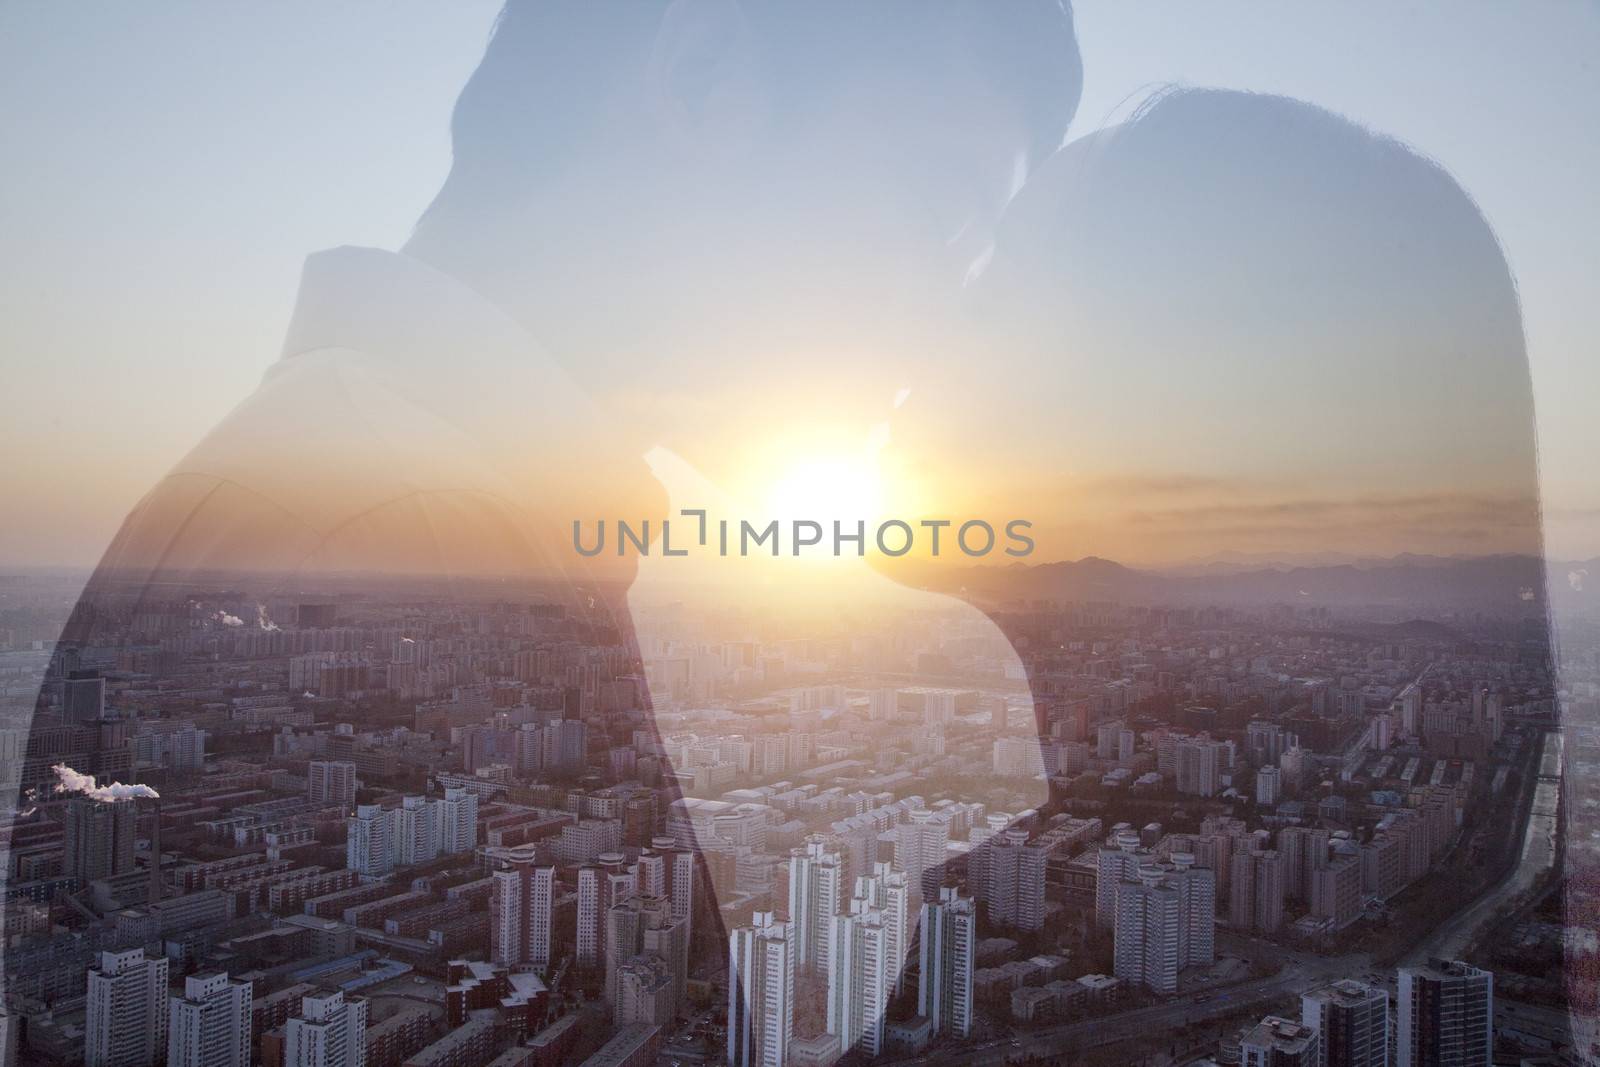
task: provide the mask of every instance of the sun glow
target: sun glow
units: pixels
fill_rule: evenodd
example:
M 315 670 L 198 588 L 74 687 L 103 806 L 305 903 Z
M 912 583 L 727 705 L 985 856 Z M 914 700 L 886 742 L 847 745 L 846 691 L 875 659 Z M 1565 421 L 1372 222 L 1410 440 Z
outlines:
M 791 464 L 772 485 L 767 495 L 766 514 L 781 521 L 811 520 L 822 524 L 831 531 L 831 522 L 838 521 L 852 529 L 858 521 L 872 522 L 884 513 L 883 488 L 875 459 L 866 455 L 809 456 Z

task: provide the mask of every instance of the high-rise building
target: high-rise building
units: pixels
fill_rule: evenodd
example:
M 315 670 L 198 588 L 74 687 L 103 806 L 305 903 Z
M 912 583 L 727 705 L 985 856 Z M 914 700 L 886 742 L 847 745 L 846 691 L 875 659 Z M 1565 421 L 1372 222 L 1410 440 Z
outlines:
M 884 1051 L 884 1022 L 893 993 L 894 973 L 899 964 L 890 961 L 889 929 L 882 912 L 867 909 L 859 898 L 852 902 L 852 913 L 832 917 L 832 953 L 828 970 L 827 1031 L 839 1039 L 841 1053 L 858 1047 L 867 1055 L 876 1056 Z
M 1425 966 L 1400 968 L 1398 977 L 1396 1067 L 1491 1067 L 1493 1060 L 1493 974 L 1460 961 L 1430 960 Z
M 168 1013 L 167 1008 L 168 961 L 165 957 L 146 958 L 142 948 L 118 952 L 101 952 L 98 965 L 88 970 L 85 1033 L 85 1062 L 88 1067 L 147 1067 L 160 1062 L 167 1050 Z
M 1193 856 L 1174 853 L 1170 863 L 1147 862 L 1139 867 L 1136 881 L 1123 881 L 1118 889 L 1114 941 L 1114 973 L 1118 977 L 1162 994 L 1176 992 L 1179 972 L 1191 965 L 1209 965 L 1215 958 L 1214 930 L 1215 878 L 1212 870 L 1193 866 Z
M 1276 765 L 1261 767 L 1257 772 L 1256 787 L 1256 805 L 1263 807 L 1271 807 L 1277 804 L 1282 794 L 1281 771 Z
M 88 796 L 77 796 L 67 802 L 65 825 L 64 872 L 85 882 L 104 879 L 131 872 L 135 869 L 137 808 L 133 800 L 106 800 Z
M 135 768 L 159 767 L 180 773 L 195 773 L 202 769 L 205 761 L 207 734 L 192 722 L 175 720 L 154 720 L 141 722 L 128 742 Z
M 828 974 L 829 954 L 834 918 L 844 910 L 843 867 L 839 853 L 829 850 L 825 841 L 814 837 L 802 848 L 791 850 L 789 862 L 789 902 L 788 918 L 794 929 L 797 968 Z
M 771 912 L 757 912 L 750 927 L 734 929 L 730 935 L 728 1034 L 728 1062 L 731 1067 L 785 1067 L 794 1031 L 794 999 L 795 959 L 792 925 L 777 921 Z
M 1240 1039 L 1241 1061 L 1243 1067 L 1319 1067 L 1319 1032 L 1309 1025 L 1276 1016 L 1267 1016 Z
M 980 846 L 985 853 L 978 889 L 991 923 L 1036 932 L 1044 927 L 1045 873 L 1048 846 L 1038 843 L 1029 844 L 1026 830 L 1005 830 Z
M 1276 847 L 1282 858 L 1284 873 L 1285 897 L 1300 901 L 1309 901 L 1312 893 L 1312 879 L 1315 873 L 1327 865 L 1330 834 L 1326 829 L 1302 827 L 1286 827 L 1278 832 Z
M 586 767 L 587 724 L 579 718 L 564 718 L 548 722 L 540 732 L 542 746 L 541 757 L 543 769 L 553 774 L 563 774 L 581 772 Z
M 692 922 L 696 869 L 694 852 L 679 848 L 672 837 L 658 836 L 652 838 L 650 847 L 642 850 L 636 864 L 639 894 L 649 896 L 665 896 L 671 900 L 674 918 L 688 922 Z
M 225 971 L 187 976 L 183 994 L 171 996 L 168 1020 L 167 1067 L 251 1067 L 252 1027 L 251 1023 L 252 985 L 248 981 L 232 980 Z
M 450 787 L 445 789 L 442 797 L 432 802 L 434 806 L 438 823 L 437 837 L 439 853 L 449 855 L 457 854 L 472 850 L 476 844 L 477 830 L 478 794 L 464 787 Z
M 677 918 L 669 901 L 662 898 L 651 898 L 660 901 L 660 906 L 647 910 L 640 939 L 640 955 L 662 961 L 672 982 L 672 993 L 675 1001 L 673 1015 L 687 1015 L 689 1010 L 689 963 L 691 948 L 689 918 Z
M 658 806 L 656 794 L 646 791 L 629 797 L 623 802 L 621 814 L 623 844 L 632 847 L 648 847 L 656 835 Z M 614 746 L 610 753 L 611 772 L 617 779 L 637 779 L 638 752 L 630 746 Z
M 375 805 L 361 805 L 347 821 L 347 868 L 368 876 L 380 876 L 392 870 L 396 861 L 395 831 L 396 811 Z
M 1359 917 L 1362 904 L 1362 862 L 1360 854 L 1342 854 L 1330 858 L 1326 865 L 1312 874 L 1310 899 L 1312 916 L 1331 920 L 1336 927 L 1343 927 Z
M 895 827 L 896 839 L 894 857 L 896 867 L 906 873 L 910 887 L 924 899 L 933 899 L 937 894 L 941 881 L 949 840 L 949 816 L 925 809 L 910 812 L 907 820 Z
M 935 1034 L 950 1034 L 960 1038 L 969 1037 L 973 1024 L 973 972 L 976 953 L 976 910 L 971 900 L 963 899 L 955 887 L 942 887 L 937 902 L 923 903 L 920 913 L 920 978 L 918 994 L 919 1013 L 930 1020 Z
M 1176 991 L 1178 973 L 1183 967 L 1179 946 L 1181 939 L 1181 905 L 1176 887 L 1165 882 L 1160 866 L 1149 865 L 1141 868 L 1139 881 L 1121 883 L 1117 895 L 1117 916 L 1114 939 L 1114 974 L 1125 981 L 1142 984 L 1156 992 L 1171 993 Z
M 1229 762 L 1229 744 L 1203 736 L 1180 740 L 1176 746 L 1176 788 L 1179 793 L 1210 797 L 1221 792 L 1221 777 Z
M 878 911 L 882 916 L 886 942 L 885 950 L 893 996 L 898 994 L 902 988 L 906 960 L 911 941 L 911 894 L 906 874 L 894 871 L 888 862 L 876 862 L 871 872 L 856 878 L 853 900 L 860 901 L 862 909 Z
M 374 805 L 362 805 L 348 822 L 347 867 L 372 875 L 387 873 L 396 865 L 407 866 L 432 862 L 441 856 L 469 851 L 475 846 L 477 830 L 477 793 L 464 787 L 449 787 L 442 797 L 405 796 L 400 808 L 384 809 Z
M 70 723 L 90 722 L 104 717 L 106 684 L 99 672 L 91 670 L 73 670 L 62 683 L 62 702 L 63 718 Z
M 1121 735 L 1125 724 L 1120 720 L 1101 722 L 1096 728 L 1096 758 L 1104 760 L 1113 760 L 1118 757 Z
M 1109 929 L 1115 926 L 1118 909 L 1118 894 L 1123 883 L 1136 880 L 1140 866 L 1156 859 L 1151 851 L 1142 847 L 1137 831 L 1128 830 L 1116 833 L 1108 844 L 1097 852 L 1096 909 L 1096 921 L 1099 926 Z
M 633 895 L 617 902 L 607 913 L 604 957 L 606 998 L 615 1006 L 619 1003 L 617 983 L 621 968 L 636 956 L 654 956 L 661 960 L 669 977 L 674 983 L 672 993 L 674 1014 L 679 1003 L 686 1003 L 687 968 L 689 947 L 686 924 L 672 917 L 671 902 L 665 898 Z
M 1229 910 L 1230 925 L 1239 930 L 1256 930 L 1266 933 L 1274 933 L 1281 927 L 1284 913 L 1285 881 L 1282 858 L 1275 850 L 1239 852 L 1231 859 Z
M 613 1015 L 614 1025 L 619 1029 L 642 1023 L 667 1029 L 672 1025 L 678 1013 L 677 985 L 666 962 L 656 955 L 636 955 L 618 967 Z
M 1286 735 L 1279 724 L 1264 720 L 1252 720 L 1246 726 L 1246 746 L 1253 761 L 1259 766 L 1275 766 L 1292 739 L 1292 735 Z
M 0 1067 L 18 1067 L 19 1061 L 21 1018 L 8 1009 L 0 1006 Z
M 534 851 L 530 847 L 524 855 L 500 862 L 491 874 L 492 882 L 490 908 L 490 960 L 508 966 L 528 965 L 542 970 L 548 968 L 552 959 L 552 923 L 555 893 L 555 867 L 536 864 Z
M 1424 695 L 1419 683 L 1413 682 L 1402 691 L 1398 699 L 1401 707 L 1401 728 L 1404 735 L 1411 738 L 1420 737 L 1420 730 Z
M 997 735 L 1003 735 L 1009 728 L 1009 711 L 1007 698 L 1003 697 L 992 698 L 989 702 L 990 714 L 990 733 Z
M 284 1062 L 287 1067 L 365 1067 L 365 1036 L 368 1006 L 364 999 L 354 998 L 347 1001 L 339 990 L 302 997 L 300 1017 L 288 1019 L 284 1026 Z
M 880 689 L 872 691 L 869 695 L 868 714 L 869 721 L 888 721 L 894 717 L 898 709 L 898 691 L 891 689 Z
M 577 908 L 575 942 L 575 956 L 579 966 L 601 966 L 604 962 L 604 944 L 607 914 L 611 908 L 636 892 L 637 881 L 633 871 L 626 868 L 623 854 L 609 852 L 598 855 L 596 863 L 582 866 L 577 870 Z
M 1302 995 L 1302 1023 L 1318 1032 L 1319 1052 L 1317 1067 L 1389 1067 L 1389 1045 L 1388 994 L 1384 988 L 1351 980 L 1342 980 Z
M 402 799 L 401 807 L 393 810 L 393 825 L 395 862 L 402 866 L 431 862 L 439 856 L 439 817 L 432 803 L 425 796 L 407 796 Z
M 331 760 L 312 760 L 308 768 L 308 797 L 312 803 L 327 807 L 337 807 L 347 812 L 354 808 L 357 785 L 356 768 L 354 762 Z

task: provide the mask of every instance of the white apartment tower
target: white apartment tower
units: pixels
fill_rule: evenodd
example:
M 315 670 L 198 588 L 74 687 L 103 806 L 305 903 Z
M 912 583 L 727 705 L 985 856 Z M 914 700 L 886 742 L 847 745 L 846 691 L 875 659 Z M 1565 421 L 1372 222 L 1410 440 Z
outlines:
M 907 820 L 894 828 L 896 836 L 894 857 L 896 867 L 906 874 L 911 890 L 923 899 L 933 899 L 938 891 L 949 842 L 949 816 L 925 809 L 910 812 Z
M 789 865 L 789 922 L 793 925 L 796 948 L 796 966 L 803 970 L 813 969 L 820 974 L 828 973 L 832 922 L 844 909 L 843 865 L 839 854 L 828 850 L 825 841 L 812 839 L 803 848 L 791 850 Z
M 443 854 L 456 854 L 472 850 L 476 843 L 478 798 L 476 793 L 464 787 L 450 787 L 445 790 L 442 798 L 432 802 L 436 810 L 438 827 L 437 831 L 438 851 Z
M 1266 933 L 1274 933 L 1282 926 L 1287 879 L 1282 855 L 1274 850 L 1235 853 L 1230 862 L 1230 925 L 1240 930 L 1254 929 Z
M 856 878 L 853 900 L 859 900 L 863 909 L 882 913 L 886 942 L 886 955 L 893 994 L 897 996 L 902 987 L 905 964 L 911 941 L 911 893 L 905 873 L 894 871 L 888 862 L 874 863 L 872 873 Z
M 833 949 L 828 972 L 827 1032 L 839 1038 L 841 1052 L 858 1047 L 868 1055 L 876 1056 L 884 1051 L 883 1031 L 899 963 L 890 960 L 889 929 L 882 912 L 867 909 L 861 899 L 853 900 L 851 914 L 832 917 Z
M 1256 787 L 1256 804 L 1261 807 L 1271 807 L 1277 804 L 1282 794 L 1281 771 L 1276 765 L 1261 767 L 1257 772 Z
M 308 796 L 311 802 L 326 807 L 337 807 L 347 813 L 354 808 L 357 787 L 356 768 L 354 763 L 348 761 L 312 760 L 308 769 Z
M 101 952 L 98 965 L 88 970 L 85 1036 L 85 1060 L 87 1067 L 150 1067 L 161 1060 L 167 1047 L 167 1006 L 168 960 L 164 957 L 147 958 L 142 948 L 118 952 Z
M 184 994 L 171 997 L 168 1019 L 167 1067 L 251 1067 L 252 1018 L 252 986 L 249 982 L 232 980 L 225 971 L 186 977 Z
M 1460 961 L 1430 960 L 1425 966 L 1401 968 L 1398 973 L 1396 1067 L 1491 1067 L 1493 1060 L 1493 974 Z
M 1029 931 L 1041 930 L 1044 924 L 1046 847 L 1028 843 L 1025 830 L 1007 830 L 985 842 L 982 847 L 988 851 L 979 888 L 991 923 Z
M 493 871 L 490 910 L 490 957 L 493 962 L 509 966 L 530 965 L 544 971 L 551 962 L 551 930 L 555 891 L 555 867 L 534 864 L 531 853 L 525 861 L 514 860 L 501 869 Z
M 1317 1067 L 1389 1067 L 1389 997 L 1384 988 L 1348 979 L 1302 994 L 1302 1024 L 1319 1032 L 1319 1049 Z
M 1244 1067 L 1318 1067 L 1320 1044 L 1318 1030 L 1300 1022 L 1276 1016 L 1269 1015 L 1244 1035 L 1240 1042 L 1241 1062 Z
M 347 868 L 366 876 L 380 876 L 392 870 L 395 863 L 394 831 L 395 825 L 395 812 L 376 805 L 361 805 L 354 816 L 347 820 Z
M 931 1019 L 934 1034 L 950 1034 L 960 1038 L 969 1037 L 973 1023 L 973 972 L 976 953 L 976 910 L 972 901 L 961 897 L 958 889 L 945 887 L 940 889 L 938 903 L 923 903 L 920 914 L 920 979 L 918 997 L 919 1013 Z
M 433 803 L 423 796 L 405 796 L 402 801 L 402 806 L 393 812 L 394 821 L 395 861 L 402 866 L 431 862 L 439 856 L 439 819 Z
M 674 918 L 688 922 L 692 919 L 695 872 L 695 857 L 692 851 L 678 848 L 674 837 L 653 837 L 651 846 L 641 852 L 636 864 L 638 891 L 643 896 L 662 896 L 671 899 Z
M 1154 860 L 1154 855 L 1150 850 L 1142 848 L 1137 831 L 1127 830 L 1114 834 L 1110 841 L 1097 854 L 1096 905 L 1096 924 L 1104 928 L 1113 928 L 1116 922 L 1118 892 L 1123 883 L 1136 880 L 1140 866 Z
M 1114 947 L 1114 974 L 1127 981 L 1142 984 L 1156 993 L 1175 993 L 1179 972 L 1190 965 L 1208 965 L 1214 961 L 1215 882 L 1212 870 L 1192 866 L 1193 858 L 1186 854 L 1174 854 L 1170 864 L 1146 863 L 1139 868 L 1137 881 L 1124 881 L 1118 889 Z
M 1221 793 L 1221 779 L 1227 760 L 1227 743 L 1213 740 L 1208 737 L 1186 738 L 1178 743 L 1176 750 L 1176 788 L 1179 793 L 1209 797 Z
M 687 1004 L 686 988 L 689 947 L 687 924 L 672 917 L 670 901 L 665 898 L 634 895 L 620 901 L 609 910 L 606 917 L 604 959 L 606 997 L 615 1006 L 619 1003 L 618 982 L 621 969 L 637 956 L 653 956 L 661 961 L 673 985 L 671 1014 L 675 1014 L 678 1006 Z
M 795 956 L 792 925 L 777 921 L 771 912 L 755 912 L 752 926 L 733 930 L 730 936 L 728 1033 L 728 1062 L 731 1067 L 785 1067 L 794 1030 L 794 1000 Z
M 365 1000 L 358 998 L 347 1001 L 339 990 L 302 998 L 301 1016 L 287 1021 L 284 1028 L 284 1067 L 365 1067 L 365 1036 L 368 1006 Z
M 619 853 L 601 853 L 596 862 L 579 868 L 577 874 L 577 910 L 575 948 L 576 962 L 581 966 L 598 966 L 604 962 L 603 944 L 605 937 L 607 913 L 618 903 L 634 895 L 638 882 L 633 871 L 624 867 L 625 857 Z

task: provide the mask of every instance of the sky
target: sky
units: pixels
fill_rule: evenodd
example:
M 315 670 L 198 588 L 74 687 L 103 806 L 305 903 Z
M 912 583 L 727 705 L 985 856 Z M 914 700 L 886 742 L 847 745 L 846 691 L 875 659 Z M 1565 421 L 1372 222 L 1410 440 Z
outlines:
M 177 3 L 149 6 L 13 2 L 0 6 L 0 91 L 13 105 L 0 114 L 0 142 L 13 148 L 0 172 L 0 342 L 6 385 L 0 447 L 11 460 L 0 471 L 0 565 L 94 563 L 126 512 L 226 411 L 249 393 L 278 352 L 305 254 L 340 243 L 399 248 L 449 167 L 448 120 L 456 93 L 477 62 L 497 5 L 469 0 L 448 4 L 387 2 Z M 1600 483 L 1589 467 L 1600 446 L 1592 257 L 1600 242 L 1600 207 L 1589 188 L 1599 163 L 1600 6 L 1576 3 L 1152 3 L 1088 2 L 1075 6 L 1086 80 L 1073 136 L 1119 120 L 1156 87 L 1172 83 L 1280 93 L 1316 102 L 1403 141 L 1447 168 L 1495 227 L 1519 287 L 1533 373 L 1548 551 L 1559 559 L 1600 556 Z M 1128 538 L 1123 528 L 1136 505 L 1105 505 L 1105 522 L 1057 545 L 1059 555 L 1100 554 L 1140 562 L 1172 558 L 1174 548 Z M 1056 472 L 1084 500 L 1118 471 L 1090 468 Z M 1230 522 L 1249 524 L 1281 502 L 1231 499 Z

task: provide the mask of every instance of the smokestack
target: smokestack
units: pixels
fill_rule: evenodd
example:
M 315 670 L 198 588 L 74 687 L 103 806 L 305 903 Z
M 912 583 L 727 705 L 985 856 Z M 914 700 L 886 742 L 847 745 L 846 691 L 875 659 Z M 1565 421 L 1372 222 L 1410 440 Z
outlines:
M 154 823 L 151 836 L 151 880 L 149 892 L 149 903 L 156 903 L 162 898 L 163 886 L 161 867 L 161 803 L 158 797 L 150 801 L 154 811 Z

